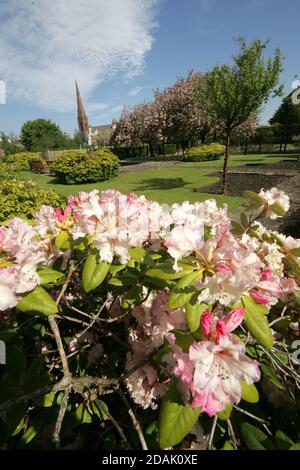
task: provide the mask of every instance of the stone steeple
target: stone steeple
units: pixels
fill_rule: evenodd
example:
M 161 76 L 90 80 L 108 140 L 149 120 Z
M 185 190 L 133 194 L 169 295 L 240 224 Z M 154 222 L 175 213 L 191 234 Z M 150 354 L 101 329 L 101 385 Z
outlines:
M 76 88 L 77 110 L 77 112 L 78 128 L 84 142 L 88 143 L 89 130 L 89 126 L 88 119 L 86 114 L 81 96 L 79 90 L 78 85 L 76 80 L 75 79 Z

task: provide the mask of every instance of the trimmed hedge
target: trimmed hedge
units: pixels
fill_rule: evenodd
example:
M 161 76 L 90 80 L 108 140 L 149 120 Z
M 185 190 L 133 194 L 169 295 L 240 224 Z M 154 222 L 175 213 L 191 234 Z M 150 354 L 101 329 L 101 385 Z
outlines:
M 184 152 L 183 159 L 185 161 L 202 161 L 217 160 L 224 156 L 225 146 L 215 143 L 210 144 L 204 144 L 190 148 Z
M 37 160 L 44 160 L 40 157 L 39 153 L 31 152 L 20 152 L 15 154 L 9 155 L 7 159 L 7 164 L 11 166 L 10 167 L 16 171 L 29 171 L 30 169 L 30 162 L 32 159 Z
M 51 165 L 51 170 L 58 178 L 61 183 L 68 184 L 75 184 L 97 182 L 110 179 L 112 177 L 117 175 L 118 173 L 119 160 L 111 151 L 105 148 L 101 148 L 88 152 L 79 150 L 63 152 Z
M 116 156 L 117 155 L 119 159 L 123 159 L 138 158 L 147 157 L 149 153 L 148 150 L 147 146 L 139 146 L 137 147 L 116 147 L 112 149 L 112 150 Z
M 59 207 L 65 202 L 56 191 L 52 190 L 39 188 L 37 185 L 29 181 L 7 180 L 2 180 L 0 183 L 0 221 L 2 222 L 12 217 L 23 217 L 30 218 L 40 209 L 41 205 L 49 205 L 55 207 Z

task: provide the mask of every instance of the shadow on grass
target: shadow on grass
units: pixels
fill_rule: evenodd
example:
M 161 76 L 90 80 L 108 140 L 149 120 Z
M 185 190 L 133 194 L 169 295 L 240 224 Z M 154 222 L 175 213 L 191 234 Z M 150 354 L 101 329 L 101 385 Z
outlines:
M 146 179 L 141 181 L 139 185 L 134 189 L 137 190 L 141 191 L 148 190 L 165 190 L 179 188 L 188 185 L 189 183 L 184 181 L 182 178 L 153 178 L 149 179 Z

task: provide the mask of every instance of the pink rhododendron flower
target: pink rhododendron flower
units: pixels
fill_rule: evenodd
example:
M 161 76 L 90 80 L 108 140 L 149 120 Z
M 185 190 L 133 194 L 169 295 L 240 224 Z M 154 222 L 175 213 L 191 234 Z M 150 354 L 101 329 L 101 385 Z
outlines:
M 175 354 L 176 360 L 178 357 L 178 364 L 174 372 L 184 382 L 189 386 L 192 398 L 192 404 L 199 407 L 210 416 L 211 416 L 223 410 L 228 403 L 238 403 L 241 399 L 241 381 L 245 381 L 250 384 L 259 380 L 260 378 L 258 363 L 246 357 L 245 352 L 245 345 L 232 335 L 224 335 L 220 337 L 218 344 L 211 341 L 204 341 L 192 344 L 189 349 L 188 353 Z

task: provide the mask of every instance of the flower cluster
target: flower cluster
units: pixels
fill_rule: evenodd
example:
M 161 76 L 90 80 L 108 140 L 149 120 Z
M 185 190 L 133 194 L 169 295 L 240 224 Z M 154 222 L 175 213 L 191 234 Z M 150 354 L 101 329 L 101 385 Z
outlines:
M 77 273 L 76 284 L 85 293 L 98 287 L 105 276 L 110 275 L 106 287 L 108 298 L 114 299 L 109 312 L 117 309 L 116 317 L 123 314 L 122 307 L 128 291 L 136 289 L 142 295 L 131 298 L 128 340 L 130 348 L 125 365 L 127 372 L 126 385 L 133 400 L 144 408 L 156 408 L 158 401 L 175 381 L 184 402 L 211 415 L 223 411 L 227 404 L 240 402 L 242 394 L 242 383 L 252 384 L 261 378 L 258 363 L 247 355 L 245 340 L 247 332 L 267 347 L 272 347 L 272 333 L 265 315 L 278 305 L 294 307 L 299 291 L 300 240 L 270 230 L 254 219 L 243 214 L 242 229 L 236 233 L 225 205 L 219 208 L 213 199 L 193 204 L 186 202 L 167 207 L 132 193 L 125 195 L 115 190 L 100 192 L 96 190 L 89 193 L 82 192 L 77 196 L 70 196 L 64 210 L 42 206 L 31 222 L 16 218 L 0 229 L 0 310 L 5 311 L 14 307 L 41 283 L 41 272 L 52 267 L 57 260 L 63 277 L 70 260 L 78 262 L 77 266 L 83 266 L 82 273 Z M 254 195 L 257 215 L 274 218 L 282 216 L 289 208 L 288 196 L 273 188 Z M 98 345 L 90 362 L 102 354 L 102 346 Z M 46 282 L 51 297 L 55 297 L 55 287 Z M 69 347 L 76 350 L 80 336 Z M 137 247 L 140 255 L 134 259 L 132 252 Z M 118 279 L 118 271 L 124 272 L 123 279 Z M 94 272 L 89 265 L 91 256 Z M 51 272 L 56 280 L 57 271 Z

